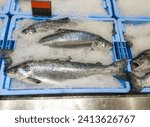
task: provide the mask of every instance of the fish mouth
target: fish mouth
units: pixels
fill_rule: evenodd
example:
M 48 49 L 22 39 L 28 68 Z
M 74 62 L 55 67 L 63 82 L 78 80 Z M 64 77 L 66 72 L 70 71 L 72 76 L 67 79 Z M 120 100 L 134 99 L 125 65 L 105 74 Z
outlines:
M 140 66 L 141 65 L 137 62 L 132 62 L 132 69 L 134 70 Z

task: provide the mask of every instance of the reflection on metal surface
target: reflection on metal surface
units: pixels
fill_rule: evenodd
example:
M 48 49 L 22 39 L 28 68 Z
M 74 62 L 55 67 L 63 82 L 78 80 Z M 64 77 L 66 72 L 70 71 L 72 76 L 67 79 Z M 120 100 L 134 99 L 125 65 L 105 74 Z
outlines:
M 35 109 L 42 110 L 49 110 L 47 109 L 56 110 L 78 110 L 82 109 L 87 110 L 91 110 L 110 109 L 114 110 L 117 109 L 121 110 L 128 109 L 146 109 L 144 110 L 150 109 L 150 97 L 149 95 L 141 96 L 117 96 L 111 95 L 113 96 L 75 96 L 55 97 L 20 97 L 10 98 L 4 97 L 6 98 L 1 98 L 0 103 L 0 109 L 15 110 L 13 109 L 22 110 L 37 110 Z

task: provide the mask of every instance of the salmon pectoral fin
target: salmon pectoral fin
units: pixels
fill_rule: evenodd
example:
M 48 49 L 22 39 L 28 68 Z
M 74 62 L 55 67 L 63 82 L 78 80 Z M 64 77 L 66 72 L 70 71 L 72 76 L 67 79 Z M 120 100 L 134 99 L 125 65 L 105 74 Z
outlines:
M 27 79 L 32 82 L 36 83 L 37 84 L 41 83 L 41 81 L 35 78 L 29 77 Z

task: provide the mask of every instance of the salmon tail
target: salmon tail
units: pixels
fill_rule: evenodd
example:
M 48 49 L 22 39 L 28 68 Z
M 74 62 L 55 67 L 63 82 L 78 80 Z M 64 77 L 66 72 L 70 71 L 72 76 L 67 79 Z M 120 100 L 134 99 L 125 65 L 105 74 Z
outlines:
M 119 72 L 124 72 L 124 71 L 128 64 L 127 60 L 123 59 L 125 60 L 121 60 L 113 63 L 112 65 L 115 67 L 116 67 L 118 73 Z
M 4 71 L 5 71 L 11 66 L 12 62 L 13 62 L 11 57 L 6 57 L 4 58 L 5 64 L 5 66 Z
M 137 91 L 137 93 L 141 92 L 142 88 L 143 88 L 140 82 L 141 78 L 136 75 L 135 74 L 131 72 L 127 72 L 129 79 L 130 77 L 130 82 L 136 93 Z
M 141 78 L 137 76 L 133 73 L 132 72 L 124 71 L 125 72 L 120 72 L 113 77 L 115 77 L 119 79 L 120 79 L 130 82 L 132 86 L 136 93 L 139 93 L 142 89 L 143 88 L 141 84 L 140 85 L 140 80 Z
M 3 70 L 6 70 L 12 63 L 12 57 L 11 59 L 10 54 L 14 51 L 12 50 L 0 50 L 0 58 L 4 60 L 5 62 L 5 69 Z
M 113 77 L 115 77 L 119 79 L 124 80 L 129 82 L 130 80 L 130 79 L 126 71 L 121 71 L 123 72 L 119 72 Z

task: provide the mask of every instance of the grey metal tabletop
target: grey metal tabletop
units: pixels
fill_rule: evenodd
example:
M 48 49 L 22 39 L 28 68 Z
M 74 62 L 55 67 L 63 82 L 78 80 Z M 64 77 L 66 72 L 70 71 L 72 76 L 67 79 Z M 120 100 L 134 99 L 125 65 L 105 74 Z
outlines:
M 90 95 L 92 96 L 84 95 L 80 95 L 56 96 L 31 96 L 3 97 L 0 98 L 0 109 L 3 110 L 49 110 L 106 110 L 128 110 L 126 109 L 133 110 L 141 110 L 141 109 L 145 110 L 149 110 L 150 108 L 150 94 L 146 94 L 140 95 L 142 94 L 136 95 L 121 95 L 117 94 L 119 95 Z

